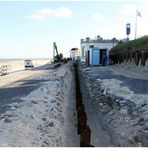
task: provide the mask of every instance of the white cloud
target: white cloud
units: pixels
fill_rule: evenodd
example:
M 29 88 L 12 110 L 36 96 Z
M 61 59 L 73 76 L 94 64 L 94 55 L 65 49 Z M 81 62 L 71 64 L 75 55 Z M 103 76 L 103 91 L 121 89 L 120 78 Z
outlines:
M 48 8 L 43 8 L 45 9 L 40 9 L 35 11 L 35 15 L 36 14 L 46 17 L 51 16 L 53 15 L 53 11 L 55 10 Z
M 92 14 L 92 19 L 95 21 L 97 21 L 105 18 L 105 16 L 99 13 L 96 13 Z
M 61 7 L 56 9 L 47 8 L 36 10 L 33 15 L 28 16 L 28 18 L 35 20 L 41 20 L 45 19 L 49 17 L 56 17 L 67 18 L 71 16 L 72 16 L 73 12 L 70 8 L 65 7 Z
M 44 16 L 40 15 L 31 15 L 26 18 L 28 18 L 34 20 L 44 20 L 46 18 Z
M 120 9 L 120 13 L 125 16 L 129 16 L 136 15 L 136 6 L 132 5 L 126 5 Z
M 55 16 L 64 17 L 70 17 L 73 13 L 71 9 L 65 7 L 61 7 L 61 8 L 55 10 L 54 12 Z

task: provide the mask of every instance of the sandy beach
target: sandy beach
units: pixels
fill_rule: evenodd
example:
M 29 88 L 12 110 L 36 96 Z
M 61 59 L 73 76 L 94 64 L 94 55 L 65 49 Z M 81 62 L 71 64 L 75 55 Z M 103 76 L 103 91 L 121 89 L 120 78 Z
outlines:
M 24 60 L 27 60 L 25 59 L 0 59 L 0 67 L 6 65 L 10 65 L 10 70 L 8 70 L 8 74 L 10 72 L 12 72 L 25 69 L 24 64 Z M 35 67 L 43 65 L 51 62 L 51 59 L 31 59 L 33 64 L 34 64 Z

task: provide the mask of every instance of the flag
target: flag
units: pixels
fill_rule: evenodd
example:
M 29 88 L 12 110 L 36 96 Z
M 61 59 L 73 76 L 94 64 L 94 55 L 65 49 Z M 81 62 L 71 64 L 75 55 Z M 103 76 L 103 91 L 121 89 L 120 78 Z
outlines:
M 140 12 L 136 10 L 137 16 L 142 17 Z

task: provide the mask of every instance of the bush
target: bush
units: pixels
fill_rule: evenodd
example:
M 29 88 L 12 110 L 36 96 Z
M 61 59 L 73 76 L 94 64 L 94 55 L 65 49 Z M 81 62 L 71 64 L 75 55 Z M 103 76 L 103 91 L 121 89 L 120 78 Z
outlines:
M 148 43 L 148 35 L 147 35 L 145 36 L 144 36 L 140 38 L 133 40 L 130 41 L 125 43 L 121 41 L 119 42 L 117 46 L 113 47 L 110 51 L 110 54 L 114 54 L 119 53 L 130 51 L 140 50 L 140 46 L 144 45 L 144 44 Z

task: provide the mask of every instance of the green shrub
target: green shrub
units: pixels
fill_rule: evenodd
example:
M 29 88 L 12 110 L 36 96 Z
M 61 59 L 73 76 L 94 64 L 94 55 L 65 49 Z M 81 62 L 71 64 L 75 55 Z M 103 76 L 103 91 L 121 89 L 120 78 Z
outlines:
M 147 43 L 148 43 L 148 35 L 146 35 L 142 37 L 137 39 L 133 40 L 130 41 L 125 43 L 122 41 L 119 42 L 117 46 L 113 47 L 110 51 L 110 54 L 120 53 L 130 51 L 138 50 L 139 47 Z

